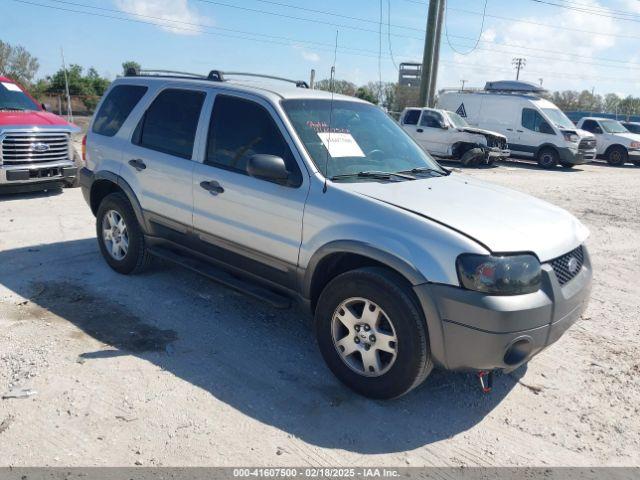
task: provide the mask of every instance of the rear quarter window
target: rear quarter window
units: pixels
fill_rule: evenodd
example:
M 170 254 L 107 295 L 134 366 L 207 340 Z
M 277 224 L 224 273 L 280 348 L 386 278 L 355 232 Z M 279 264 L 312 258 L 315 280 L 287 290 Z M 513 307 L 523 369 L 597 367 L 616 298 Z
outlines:
M 113 136 L 118 132 L 130 113 L 147 91 L 147 87 L 134 85 L 117 85 L 107 95 L 96 115 L 92 130 L 95 133 L 109 137 Z

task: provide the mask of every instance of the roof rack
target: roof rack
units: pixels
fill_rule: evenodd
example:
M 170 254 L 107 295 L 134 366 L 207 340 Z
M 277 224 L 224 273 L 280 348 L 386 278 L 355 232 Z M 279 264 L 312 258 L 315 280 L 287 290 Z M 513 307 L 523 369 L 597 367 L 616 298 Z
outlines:
M 190 79 L 199 79 L 217 82 L 222 82 L 227 81 L 225 75 L 236 76 L 255 77 L 281 81 L 294 84 L 299 88 L 310 88 L 306 81 L 298 80 L 294 80 L 276 76 L 244 72 L 225 72 L 218 70 L 211 70 L 207 76 L 195 73 L 167 70 L 145 69 L 137 69 L 133 67 L 129 67 L 125 72 L 125 76 L 130 77 L 140 76 L 157 77 L 183 78 Z

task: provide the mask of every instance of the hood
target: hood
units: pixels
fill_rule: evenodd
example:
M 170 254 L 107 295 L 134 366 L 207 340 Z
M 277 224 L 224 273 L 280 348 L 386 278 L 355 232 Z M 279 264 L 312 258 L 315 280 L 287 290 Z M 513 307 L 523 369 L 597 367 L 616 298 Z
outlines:
M 629 132 L 627 133 L 617 133 L 607 134 L 618 138 L 622 138 L 628 140 L 628 143 L 635 142 L 640 142 L 640 134 L 636 134 Z
M 575 128 L 576 132 L 581 139 L 590 138 L 591 138 L 595 139 L 595 135 L 590 132 L 583 130 L 579 128 Z
M 76 127 L 62 118 L 49 112 L 43 111 L 0 111 L 0 129 L 5 126 L 45 126 Z
M 564 210 L 534 197 L 499 186 L 460 175 L 453 175 L 410 181 L 387 183 L 371 182 L 340 184 L 342 188 L 395 206 L 445 225 L 475 240 L 493 252 L 534 252 L 542 262 L 556 258 L 572 250 L 584 242 L 590 232 L 576 218 Z
M 459 131 L 471 133 L 475 134 L 488 135 L 500 138 L 505 140 L 506 142 L 506 137 L 503 135 L 497 132 L 482 129 L 473 127 L 465 127 L 461 128 L 458 128 Z

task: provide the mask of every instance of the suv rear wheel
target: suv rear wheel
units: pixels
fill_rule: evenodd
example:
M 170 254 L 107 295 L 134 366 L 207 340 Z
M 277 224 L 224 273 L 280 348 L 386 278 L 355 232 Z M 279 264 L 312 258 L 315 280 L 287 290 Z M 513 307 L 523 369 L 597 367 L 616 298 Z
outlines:
M 538 154 L 537 161 L 540 167 L 547 169 L 554 168 L 558 164 L 559 160 L 559 156 L 556 150 L 552 148 L 547 147 L 540 150 Z
M 100 204 L 96 217 L 97 236 L 100 249 L 103 256 L 112 269 L 123 274 L 137 273 L 143 271 L 150 263 L 150 254 L 146 251 L 144 236 L 130 203 L 125 195 L 119 192 L 110 194 L 104 198 Z
M 320 350 L 328 366 L 341 381 L 358 393 L 371 398 L 388 399 L 403 395 L 421 383 L 432 370 L 433 365 L 430 354 L 426 324 L 421 312 L 412 297 L 410 289 L 398 275 L 381 268 L 363 268 L 339 275 L 326 286 L 319 299 L 315 316 L 316 334 Z
M 628 153 L 626 149 L 620 146 L 616 146 L 611 148 L 607 154 L 607 161 L 610 165 L 615 166 L 619 166 L 623 165 L 627 162 L 628 158 Z

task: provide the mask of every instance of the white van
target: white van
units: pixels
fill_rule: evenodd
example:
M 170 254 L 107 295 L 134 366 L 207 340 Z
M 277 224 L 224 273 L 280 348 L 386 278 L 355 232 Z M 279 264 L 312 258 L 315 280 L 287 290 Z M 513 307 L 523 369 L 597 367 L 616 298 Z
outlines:
M 538 86 L 527 82 L 502 81 L 487 83 L 484 90 L 454 91 L 445 91 L 441 93 L 438 102 L 439 108 L 454 111 L 467 120 L 470 124 L 481 128 L 498 132 L 506 136 L 513 156 L 535 159 L 542 168 L 553 168 L 558 164 L 569 168 L 575 165 L 590 162 L 596 158 L 596 139 L 591 133 L 578 129 L 555 104 L 538 96 L 543 90 Z

